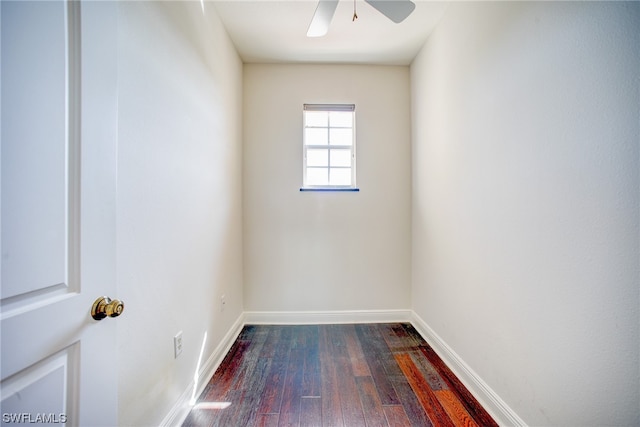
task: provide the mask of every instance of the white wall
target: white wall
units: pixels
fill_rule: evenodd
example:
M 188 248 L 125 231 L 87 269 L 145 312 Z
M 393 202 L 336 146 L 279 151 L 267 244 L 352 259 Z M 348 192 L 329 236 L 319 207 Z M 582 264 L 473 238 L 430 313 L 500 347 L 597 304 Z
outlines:
M 246 64 L 244 70 L 244 218 L 245 311 L 307 311 L 409 309 L 410 300 L 410 100 L 408 67 L 315 65 L 268 65 Z M 355 103 L 357 126 L 357 183 L 361 190 L 357 193 L 315 193 L 298 191 L 302 184 L 302 107 L 304 103 Z
M 121 2 L 119 6 L 119 52 L 118 56 L 119 124 L 117 227 L 118 297 L 126 301 L 125 313 L 118 320 L 118 350 L 110 349 L 119 359 L 119 425 L 158 425 L 193 379 L 205 332 L 207 336 L 204 354 L 205 361 L 242 312 L 241 102 L 242 96 L 242 64 L 210 4 L 205 4 L 204 14 L 199 2 Z M 173 353 L 173 335 L 183 330 L 183 353 L 175 360 Z M 219 298 L 226 294 L 227 303 L 224 312 L 220 311 Z
M 640 79 L 640 3 L 479 3 L 453 3 L 412 65 L 413 192 L 413 310 L 529 425 L 636 425 L 640 424 L 639 395 L 639 201 Z

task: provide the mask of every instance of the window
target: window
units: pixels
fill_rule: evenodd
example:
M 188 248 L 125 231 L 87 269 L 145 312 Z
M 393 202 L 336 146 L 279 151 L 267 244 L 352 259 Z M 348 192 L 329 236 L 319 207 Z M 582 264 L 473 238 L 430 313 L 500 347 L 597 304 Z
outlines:
M 355 173 L 355 104 L 305 104 L 303 112 L 304 127 L 303 144 L 303 190 L 356 190 Z

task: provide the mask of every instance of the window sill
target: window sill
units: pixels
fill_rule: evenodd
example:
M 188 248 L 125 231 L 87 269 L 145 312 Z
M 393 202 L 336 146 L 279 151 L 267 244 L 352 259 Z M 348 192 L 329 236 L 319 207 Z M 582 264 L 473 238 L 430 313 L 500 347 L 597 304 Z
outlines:
M 329 187 L 321 188 L 314 188 L 302 187 L 301 189 L 300 187 L 300 192 L 358 192 L 361 190 L 358 188 L 338 188 L 340 187 L 334 188 Z

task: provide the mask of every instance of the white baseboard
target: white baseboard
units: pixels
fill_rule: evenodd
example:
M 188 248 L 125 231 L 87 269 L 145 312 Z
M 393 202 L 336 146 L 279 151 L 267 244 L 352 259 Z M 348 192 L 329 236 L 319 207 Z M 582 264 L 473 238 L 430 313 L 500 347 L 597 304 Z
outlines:
M 201 394 L 218 367 L 221 363 L 240 333 L 245 324 L 243 312 L 234 323 L 215 349 L 207 359 L 201 366 L 198 373 L 198 384 L 193 380 L 182 394 L 171 410 L 165 417 L 160 426 L 167 427 L 181 426 L 188 414 L 192 406 L 192 400 L 195 395 L 196 399 Z
M 476 374 L 452 348 L 448 346 L 444 340 L 435 333 L 424 320 L 412 311 L 412 318 L 411 322 L 415 328 L 456 376 L 495 420 L 500 426 L 514 426 L 518 427 L 527 425 L 477 374 Z
M 410 322 L 412 318 L 412 310 L 352 310 L 350 311 L 292 311 L 282 312 L 268 311 L 270 312 L 261 311 L 245 312 L 245 324 L 329 324 L 352 323 L 374 323 L 397 322 Z

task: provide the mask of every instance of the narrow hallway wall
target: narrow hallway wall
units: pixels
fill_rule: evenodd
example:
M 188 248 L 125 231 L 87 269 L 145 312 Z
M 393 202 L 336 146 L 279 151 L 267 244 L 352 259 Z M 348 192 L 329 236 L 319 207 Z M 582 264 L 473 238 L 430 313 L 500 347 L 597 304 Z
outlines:
M 640 44 L 640 4 L 636 2 L 538 2 L 454 2 L 412 65 L 413 170 L 413 309 L 528 425 L 640 425 L 639 340 L 639 238 Z
M 203 364 L 242 312 L 241 142 L 242 64 L 211 4 L 194 2 L 120 2 L 119 7 L 119 38 L 118 77 L 119 91 L 117 248 L 119 298 L 125 301 L 126 313 L 118 319 L 119 399 L 119 425 L 158 425 L 194 379 L 202 347 Z M 174 360 L 173 336 L 183 331 L 183 352 Z M 221 311 L 220 298 L 226 296 L 225 310 Z

